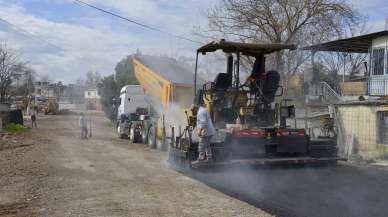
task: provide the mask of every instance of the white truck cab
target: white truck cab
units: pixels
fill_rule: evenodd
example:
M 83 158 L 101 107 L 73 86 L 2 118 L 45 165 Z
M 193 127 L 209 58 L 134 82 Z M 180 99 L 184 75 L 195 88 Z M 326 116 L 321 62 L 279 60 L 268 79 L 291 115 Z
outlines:
M 131 121 L 133 121 L 138 118 L 137 112 L 139 108 L 147 109 L 148 105 L 143 89 L 138 85 L 126 85 L 121 89 L 117 115 L 118 115 L 117 120 L 117 132 L 120 138 L 124 138 L 128 137 L 129 133 L 129 129 Z

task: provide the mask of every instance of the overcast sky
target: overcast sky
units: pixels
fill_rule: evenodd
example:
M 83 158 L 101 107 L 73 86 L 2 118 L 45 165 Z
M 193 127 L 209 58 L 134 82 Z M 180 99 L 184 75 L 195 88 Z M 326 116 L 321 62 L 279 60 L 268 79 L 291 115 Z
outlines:
M 192 43 L 159 33 L 151 31 L 135 25 L 118 19 L 87 7 L 76 4 L 71 0 L 0 0 L 0 40 L 7 42 L 9 47 L 15 48 L 23 60 L 28 62 L 39 74 L 47 74 L 52 80 L 70 82 L 82 77 L 89 71 L 97 71 L 104 75 L 113 74 L 115 64 L 122 58 L 140 49 L 143 53 L 152 54 L 165 54 L 175 57 L 182 55 L 194 55 L 194 51 L 197 45 Z M 217 2 L 217 0 L 83 0 L 97 6 L 160 29 L 190 38 L 193 32 L 193 26 L 206 23 L 206 21 L 201 12 L 205 11 L 207 7 Z M 383 30 L 385 26 L 385 18 L 388 14 L 388 0 L 352 0 L 351 2 L 363 15 L 368 16 L 371 31 Z

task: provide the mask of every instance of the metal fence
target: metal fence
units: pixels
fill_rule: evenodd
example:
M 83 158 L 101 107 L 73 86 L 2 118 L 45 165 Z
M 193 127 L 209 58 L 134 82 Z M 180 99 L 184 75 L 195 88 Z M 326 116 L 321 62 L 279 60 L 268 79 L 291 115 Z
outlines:
M 379 76 L 377 77 L 370 77 L 368 87 L 369 95 L 376 96 L 388 96 L 388 76 Z

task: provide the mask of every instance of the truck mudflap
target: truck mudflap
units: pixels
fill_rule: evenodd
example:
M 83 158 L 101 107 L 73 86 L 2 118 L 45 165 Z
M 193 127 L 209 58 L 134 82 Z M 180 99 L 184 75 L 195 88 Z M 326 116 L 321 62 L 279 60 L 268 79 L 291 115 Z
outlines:
M 330 164 L 335 163 L 339 161 L 347 161 L 347 158 L 337 157 L 322 157 L 318 158 L 310 157 L 292 157 L 288 158 L 271 158 L 249 159 L 234 159 L 229 161 L 217 162 L 191 162 L 190 166 L 193 168 L 215 167 L 218 166 L 222 167 L 223 166 L 256 166 L 263 165 L 261 166 L 280 165 L 311 165 L 326 164 Z

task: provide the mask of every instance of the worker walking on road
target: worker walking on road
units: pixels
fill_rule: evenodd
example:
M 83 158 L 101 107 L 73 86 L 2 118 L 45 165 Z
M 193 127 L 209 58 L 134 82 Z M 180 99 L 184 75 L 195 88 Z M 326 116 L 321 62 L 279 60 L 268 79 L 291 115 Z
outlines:
M 80 130 L 81 139 L 87 139 L 88 137 L 88 131 L 87 127 L 88 123 L 87 118 L 86 118 L 84 113 L 81 113 L 79 120 L 79 124 Z
M 210 145 L 211 137 L 215 134 L 215 130 L 209 113 L 205 106 L 204 107 L 203 102 L 202 101 L 198 109 L 197 116 L 197 132 L 200 139 L 198 148 L 199 154 L 197 162 L 205 162 L 212 161 L 212 153 Z
M 37 127 L 36 117 L 37 115 L 37 109 L 30 103 L 27 108 L 27 114 L 30 116 L 31 120 L 31 126 L 33 129 L 34 125 L 36 129 Z

